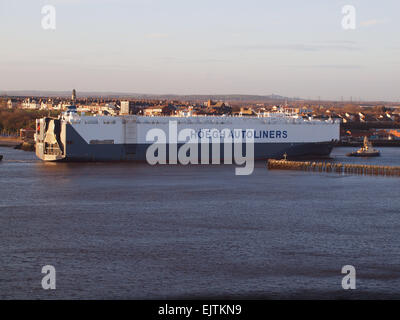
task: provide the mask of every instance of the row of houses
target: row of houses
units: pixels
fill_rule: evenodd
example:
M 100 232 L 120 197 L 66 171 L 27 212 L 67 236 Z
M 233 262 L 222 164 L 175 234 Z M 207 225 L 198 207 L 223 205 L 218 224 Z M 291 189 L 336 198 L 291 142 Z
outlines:
M 400 121 L 400 116 L 399 112 L 395 111 L 387 111 L 382 113 L 374 114 L 369 114 L 360 112 L 356 113 L 347 113 L 349 112 L 342 113 L 338 113 L 337 116 L 343 119 L 343 123 L 354 122 L 359 122 L 366 123 L 364 122 L 386 121 Z
M 32 110 L 64 110 L 71 103 L 63 102 L 54 102 L 51 100 L 44 100 L 38 101 L 34 99 L 29 98 L 25 98 L 20 104 L 21 108 L 23 109 Z M 7 104 L 9 109 L 13 109 L 17 107 L 18 105 L 18 101 L 11 99 L 9 99 Z
M 372 141 L 377 140 L 390 140 L 388 141 L 396 140 L 400 140 L 400 129 L 378 129 L 372 128 L 368 130 L 349 130 L 349 129 L 341 131 L 341 140 L 344 141 L 359 141 L 359 142 L 363 141 L 364 137 L 368 137 L 368 139 Z
M 226 102 L 209 100 L 201 104 L 176 101 L 136 100 L 129 100 L 106 102 L 93 99 L 80 100 L 76 101 L 76 96 L 74 102 L 77 106 L 78 112 L 108 114 L 114 115 L 141 114 L 148 116 L 165 115 L 185 116 L 206 115 L 221 115 L 228 114 L 244 116 L 251 116 L 273 112 L 284 112 L 288 114 L 297 114 L 304 117 L 311 117 L 323 119 L 334 118 L 341 119 L 343 123 L 352 123 L 357 122 L 362 123 L 388 121 L 400 122 L 400 108 L 396 109 L 387 109 L 380 112 L 372 112 L 367 110 L 360 112 L 342 112 L 337 109 L 333 110 L 319 106 L 317 108 L 289 106 L 264 105 L 260 104 L 234 109 Z M 61 111 L 66 109 L 72 102 L 61 98 L 11 98 L 6 102 L 9 109 L 21 108 L 31 110 L 38 110 Z
M 136 114 L 140 114 L 148 116 L 152 116 L 169 115 L 186 117 L 187 116 L 192 116 L 208 114 L 214 115 L 218 115 L 227 114 L 231 113 L 231 107 L 223 102 L 213 102 L 210 100 L 204 106 L 198 105 L 192 105 L 175 101 L 167 102 L 162 102 L 158 104 L 150 105 L 141 105 L 134 101 L 121 101 L 120 114 L 123 115 Z
M 50 99 L 38 101 L 30 98 L 26 98 L 21 101 L 18 101 L 14 99 L 9 99 L 7 102 L 7 108 L 12 109 L 21 108 L 27 110 L 54 111 L 61 111 L 66 110 L 68 106 L 69 106 L 73 103 L 69 101 L 55 101 Z M 103 104 L 76 104 L 78 112 L 99 113 L 110 114 L 115 115 L 119 114 L 120 109 L 116 103 L 105 103 Z

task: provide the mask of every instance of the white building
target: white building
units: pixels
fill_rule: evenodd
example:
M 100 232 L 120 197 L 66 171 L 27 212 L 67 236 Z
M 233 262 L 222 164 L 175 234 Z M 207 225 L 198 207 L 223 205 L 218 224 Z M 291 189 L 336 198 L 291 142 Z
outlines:
M 9 99 L 7 103 L 7 105 L 9 109 L 13 109 L 16 108 L 17 103 L 11 99 Z

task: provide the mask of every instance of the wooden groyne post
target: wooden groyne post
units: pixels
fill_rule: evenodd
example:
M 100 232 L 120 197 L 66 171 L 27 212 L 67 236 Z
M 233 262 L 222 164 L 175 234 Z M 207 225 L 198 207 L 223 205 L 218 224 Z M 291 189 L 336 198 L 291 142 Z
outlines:
M 342 174 L 372 175 L 381 176 L 400 176 L 400 166 L 383 166 L 375 165 L 353 164 L 334 163 L 326 162 L 293 161 L 283 160 L 277 160 L 269 159 L 268 162 L 268 170 L 296 170 L 300 171 L 323 172 L 334 172 Z

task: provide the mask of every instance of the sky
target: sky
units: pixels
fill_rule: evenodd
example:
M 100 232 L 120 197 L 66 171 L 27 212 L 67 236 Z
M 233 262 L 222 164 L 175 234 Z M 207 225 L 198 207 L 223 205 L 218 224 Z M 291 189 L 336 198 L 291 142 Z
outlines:
M 0 0 L 0 90 L 55 90 L 102 91 L 160 94 L 272 94 L 310 99 L 322 99 L 385 100 L 400 101 L 400 0 L 302 0 L 240 0 Z M 41 12 L 43 5 L 53 5 L 56 11 L 56 30 L 46 30 L 41 27 L 45 15 Z M 351 4 L 355 9 L 355 29 L 344 29 L 342 7 Z

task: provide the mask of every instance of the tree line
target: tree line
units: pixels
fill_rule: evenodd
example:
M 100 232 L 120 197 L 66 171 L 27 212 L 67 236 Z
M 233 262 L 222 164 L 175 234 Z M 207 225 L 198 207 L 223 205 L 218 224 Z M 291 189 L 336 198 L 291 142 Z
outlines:
M 36 122 L 34 121 L 37 119 L 46 116 L 57 116 L 58 112 L 41 111 L 33 110 L 24 110 L 18 109 L 14 110 L 0 109 L 0 130 L 1 134 L 7 134 L 11 135 L 14 134 L 18 134 L 20 129 L 35 129 Z

